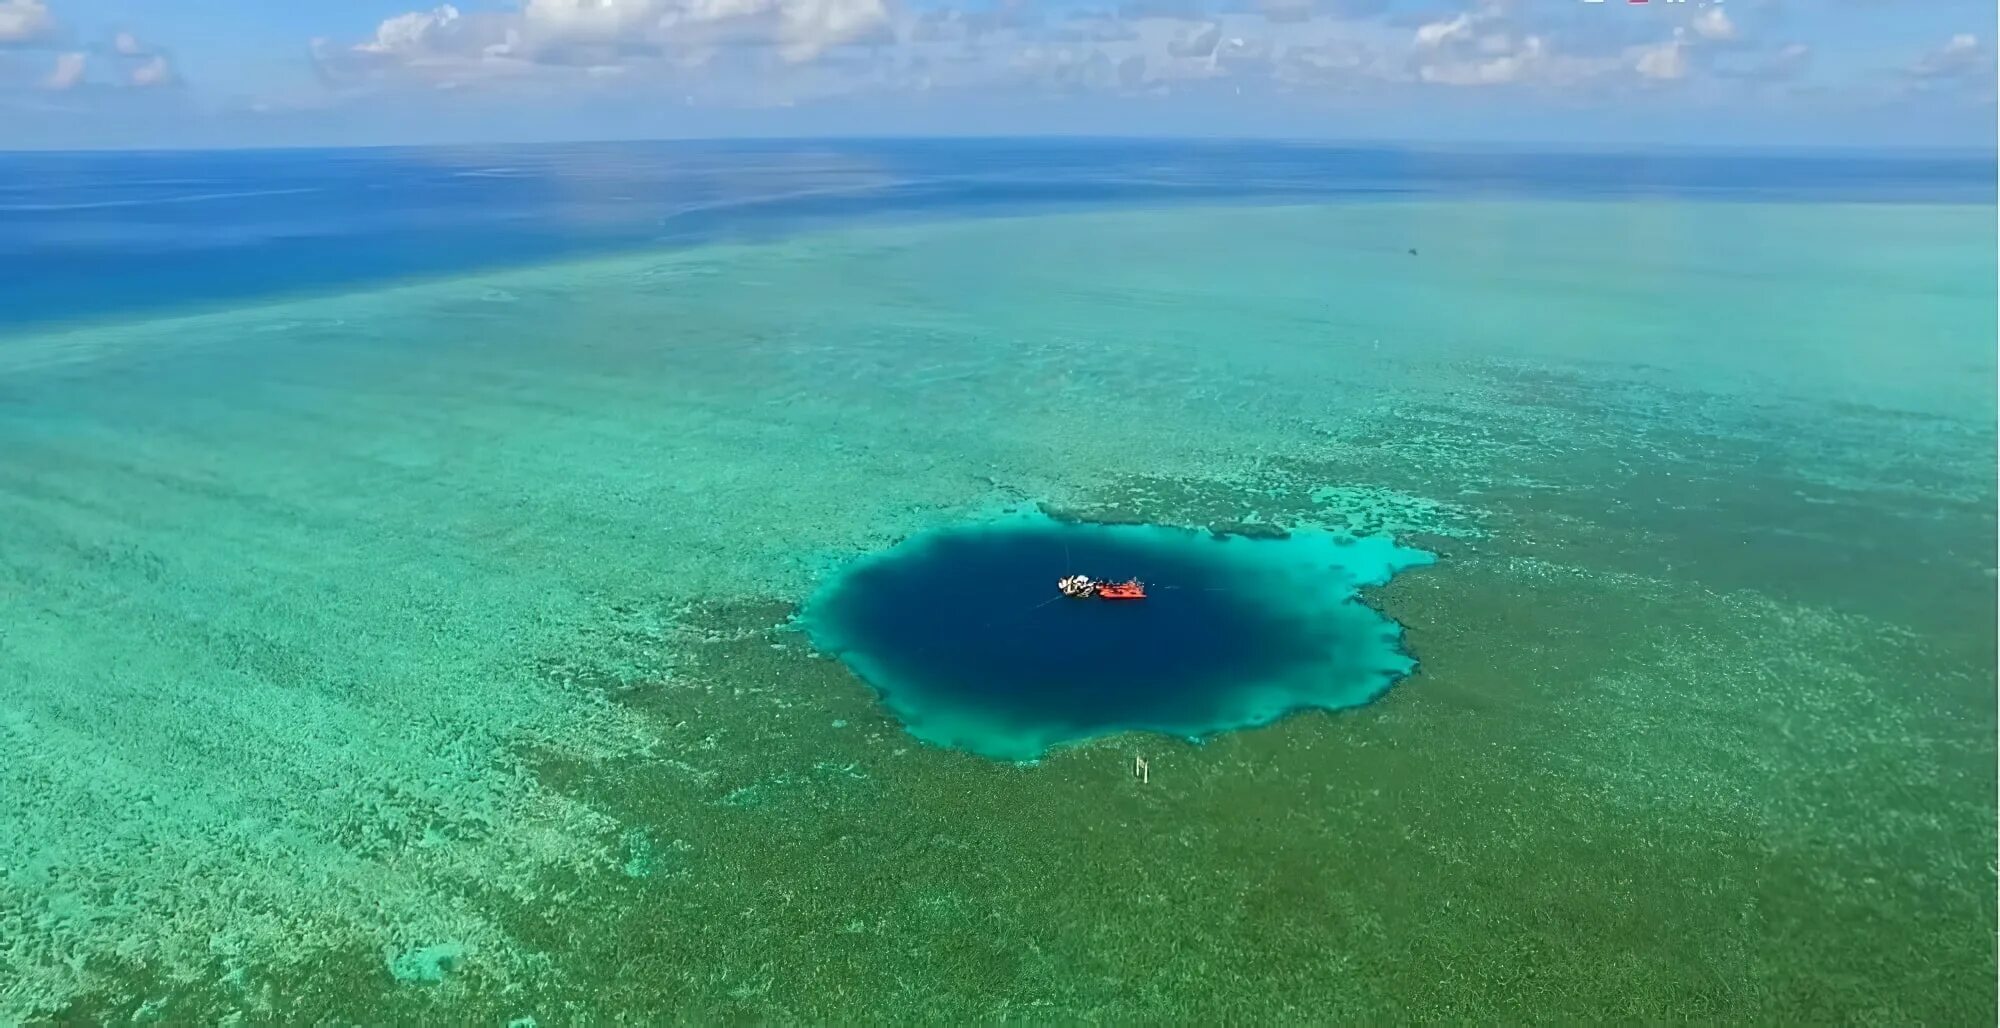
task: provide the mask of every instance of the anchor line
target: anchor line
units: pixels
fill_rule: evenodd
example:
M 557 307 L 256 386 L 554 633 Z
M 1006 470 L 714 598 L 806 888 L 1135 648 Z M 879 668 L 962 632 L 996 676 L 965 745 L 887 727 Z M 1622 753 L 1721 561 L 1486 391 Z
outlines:
M 1065 598 L 1059 593 L 1027 608 L 997 615 L 980 624 L 976 630 L 982 632 L 1003 621 L 1009 621 L 1026 616 L 1056 600 Z M 921 646 L 912 652 L 920 654 L 926 654 L 945 645 L 944 643 L 934 641 Z
M 978 627 L 982 631 L 1004 620 L 1010 620 L 1024 616 L 1042 608 L 1055 601 L 1064 598 L 1061 593 L 1046 599 L 1023 610 L 1002 614 L 989 619 Z

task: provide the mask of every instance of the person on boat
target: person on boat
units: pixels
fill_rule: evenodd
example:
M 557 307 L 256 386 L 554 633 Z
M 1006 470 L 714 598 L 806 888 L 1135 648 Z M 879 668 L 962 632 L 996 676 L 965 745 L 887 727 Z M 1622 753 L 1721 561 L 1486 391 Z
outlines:
M 1094 594 L 1096 585 L 1089 577 L 1078 574 L 1059 579 L 1058 586 L 1063 595 L 1073 598 L 1085 598 Z

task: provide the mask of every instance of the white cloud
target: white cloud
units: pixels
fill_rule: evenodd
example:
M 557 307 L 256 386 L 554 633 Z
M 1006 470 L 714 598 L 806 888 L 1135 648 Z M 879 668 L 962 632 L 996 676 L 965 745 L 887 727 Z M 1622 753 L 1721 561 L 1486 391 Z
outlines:
M 1709 8 L 1663 42 L 1617 47 L 1601 37 L 1530 17 L 1537 12 L 1524 3 L 1505 0 L 1484 0 L 1464 12 L 1419 24 L 1407 45 L 1407 64 L 1418 82 L 1457 87 L 1523 86 L 1546 90 L 1591 88 L 1597 90 L 1641 83 L 1683 80 L 1707 65 L 1708 45 L 1736 42 L 1738 27 L 1716 8 Z
M 1547 56 L 1546 46 L 1540 37 L 1526 37 L 1519 51 L 1479 60 L 1428 64 L 1421 67 L 1419 74 L 1423 81 L 1447 85 L 1467 86 L 1507 84 L 1522 81 L 1531 76 L 1536 68 Z
M 1288 92 L 1350 97 L 1386 88 L 1411 85 L 1418 80 L 1418 72 L 1412 65 L 1410 35 L 1406 27 L 1321 20 L 1311 23 L 1319 29 L 1309 34 L 1282 32 L 1280 45 L 1274 46 L 1268 72 L 1274 81 Z
M 1474 19 L 1466 13 L 1461 13 L 1451 19 L 1427 23 L 1418 27 L 1415 34 L 1416 46 L 1427 48 L 1438 48 L 1450 43 L 1471 37 L 1474 27 Z
M 659 9 L 668 5 L 655 3 L 651 0 L 528 0 L 521 18 L 525 29 L 544 39 L 583 42 L 612 43 L 622 38 L 642 36 L 667 14 Z M 703 6 L 713 9 L 718 6 L 716 0 L 711 0 Z
M 1417 69 L 1418 80 L 1431 84 L 1462 87 L 1506 86 L 1520 84 L 1551 88 L 1565 88 L 1601 79 L 1619 68 L 1614 59 L 1559 53 L 1547 38 L 1537 34 L 1517 35 L 1487 36 L 1466 49 L 1460 57 L 1423 62 Z
M 893 0 L 514 0 L 511 11 L 467 10 L 449 3 L 383 20 L 368 37 L 348 45 L 316 44 L 315 53 L 337 95 L 352 86 L 462 88 L 477 85 L 526 94 L 589 90 L 581 95 L 659 96 L 677 104 L 782 105 L 832 97 L 925 92 L 991 96 L 1092 91 L 1131 96 L 1214 90 L 1354 95 L 1420 87 L 1509 88 L 1568 93 L 1578 103 L 1597 102 L 1644 84 L 1774 81 L 1797 75 L 1809 51 L 1749 47 L 1740 26 L 1714 7 L 1693 10 L 1667 39 L 1628 46 L 1650 18 L 1612 34 L 1582 29 L 1525 0 L 1467 0 L 1428 19 L 1397 20 L 1383 0 L 1215 0 L 1199 7 L 1161 0 L 1055 11 L 1020 0 L 985 8 L 908 8 Z
M 373 38 L 354 47 L 357 52 L 374 54 L 415 56 L 431 50 L 441 49 L 447 33 L 462 18 L 456 7 L 446 4 L 428 12 L 409 12 L 386 19 L 377 28 Z
M 66 91 L 81 84 L 88 69 L 88 55 L 83 52 L 68 52 L 57 55 L 54 67 L 40 82 L 42 88 L 54 91 Z
M 1221 27 L 1218 23 L 1210 22 L 1190 27 L 1168 44 L 1168 53 L 1174 57 L 1208 58 L 1214 54 L 1221 39 Z
M 1659 81 L 1681 79 L 1687 75 L 1689 64 L 1687 57 L 1687 45 L 1683 39 L 1677 37 L 1659 44 L 1634 48 L 1629 53 L 1635 58 L 1634 69 L 1642 78 Z
M 164 55 L 155 54 L 129 70 L 127 77 L 128 84 L 135 87 L 146 88 L 166 86 L 176 84 L 178 78 L 170 62 Z
M 1271 70 L 1271 58 L 1276 49 L 1272 43 L 1264 39 L 1233 36 L 1221 41 L 1214 54 L 1214 58 L 1219 66 L 1234 69 L 1256 70 L 1267 73 Z
M 44 41 L 56 37 L 59 27 L 43 0 L 0 0 L 0 45 L 24 44 Z
M 722 6 L 756 7 L 777 12 L 779 51 L 785 59 L 795 61 L 810 60 L 828 47 L 873 39 L 887 41 L 883 34 L 889 27 L 889 13 L 884 0 L 707 0 Z
M 451 4 L 397 15 L 379 23 L 371 38 L 347 47 L 316 40 L 313 51 L 322 71 L 338 82 L 385 76 L 415 77 L 440 84 L 536 74 L 538 69 L 582 68 L 590 79 L 616 78 L 615 68 L 689 68 L 707 65 L 723 50 L 769 53 L 786 64 L 810 62 L 830 49 L 848 44 L 892 42 L 893 34 L 887 0 L 528 0 L 519 10 L 502 13 L 464 13 Z M 943 18 L 927 28 L 911 23 L 912 33 L 959 33 L 960 27 Z
M 774 47 L 786 61 L 807 61 L 832 47 L 860 41 L 886 41 L 890 20 L 885 0 L 529 0 L 519 16 L 520 53 L 544 57 L 572 48 L 604 50 L 622 56 L 730 45 Z
M 1977 36 L 1969 33 L 1960 33 L 1954 35 L 1942 46 L 1922 56 L 1906 70 L 1909 75 L 1916 78 L 1945 78 L 1963 75 L 1979 69 L 1987 63 L 1987 58 Z
M 44 0 L 0 0 L 0 46 L 23 49 L 51 61 L 44 75 L 12 78 L 14 85 L 38 87 L 49 92 L 73 92 L 87 89 L 94 95 L 102 95 L 105 90 L 120 87 L 157 87 L 177 84 L 179 79 L 168 54 L 129 31 L 112 32 L 106 42 L 86 48 L 71 49 L 70 33 L 55 21 Z
M 1760 70 L 1760 77 L 1775 80 L 1794 78 L 1805 71 L 1811 60 L 1812 51 L 1806 44 L 1794 42 L 1783 46 L 1768 59 Z
M 1335 20 L 1321 17 L 1276 28 L 1259 12 L 1226 10 L 1201 19 L 1139 12 L 1121 17 L 1093 14 L 987 32 L 972 46 L 965 37 L 924 26 L 949 19 L 913 18 L 899 45 L 851 53 L 838 64 L 873 68 L 855 91 L 906 88 L 930 92 L 961 91 L 990 95 L 1041 92 L 1067 93 L 1094 90 L 1114 95 L 1155 96 L 1187 91 L 1319 86 L 1328 76 L 1286 70 L 1299 54 L 1346 30 Z
M 1703 39 L 1715 41 L 1730 41 L 1738 38 L 1738 29 L 1720 6 L 1704 8 L 1691 22 L 1690 26 L 1697 36 Z
M 1629 60 L 1621 55 L 1572 51 L 1561 46 L 1556 38 L 1526 20 L 1522 6 L 1498 0 L 1488 0 L 1470 11 L 1420 25 L 1408 45 L 1407 59 L 1417 81 L 1441 86 L 1468 87 L 1530 86 L 1545 89 L 1561 89 L 1599 82 L 1609 76 L 1633 73 Z

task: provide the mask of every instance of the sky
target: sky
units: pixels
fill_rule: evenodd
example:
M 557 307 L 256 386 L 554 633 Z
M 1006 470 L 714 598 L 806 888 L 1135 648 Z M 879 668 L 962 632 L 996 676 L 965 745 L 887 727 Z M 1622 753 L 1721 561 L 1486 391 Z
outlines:
M 1995 136 L 1995 0 L 1045 0 L 285 0 L 0 0 L 0 149 L 383 144 L 682 137 L 1063 134 L 1282 138 L 1477 144 L 1939 147 L 1992 149 Z

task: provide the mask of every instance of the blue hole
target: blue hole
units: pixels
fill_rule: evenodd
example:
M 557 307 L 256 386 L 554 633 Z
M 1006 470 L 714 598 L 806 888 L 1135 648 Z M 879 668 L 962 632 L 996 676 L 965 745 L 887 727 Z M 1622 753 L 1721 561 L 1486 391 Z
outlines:
M 1373 700 L 1413 668 L 1396 623 L 1358 601 L 1357 590 L 1433 557 L 1382 538 L 1355 539 L 1317 531 L 1254 540 L 1157 526 L 1068 524 L 1037 515 L 945 529 L 916 537 L 844 569 L 807 603 L 800 620 L 818 648 L 836 655 L 874 688 L 890 710 L 921 740 L 1009 760 L 1032 760 L 1059 744 L 1127 730 L 1156 731 L 1189 738 L 1268 723 L 1296 710 L 1353 707 Z M 1057 592 L 1057 579 L 1079 573 L 1098 579 L 1138 578 L 1147 586 L 1144 600 L 1070 599 Z

